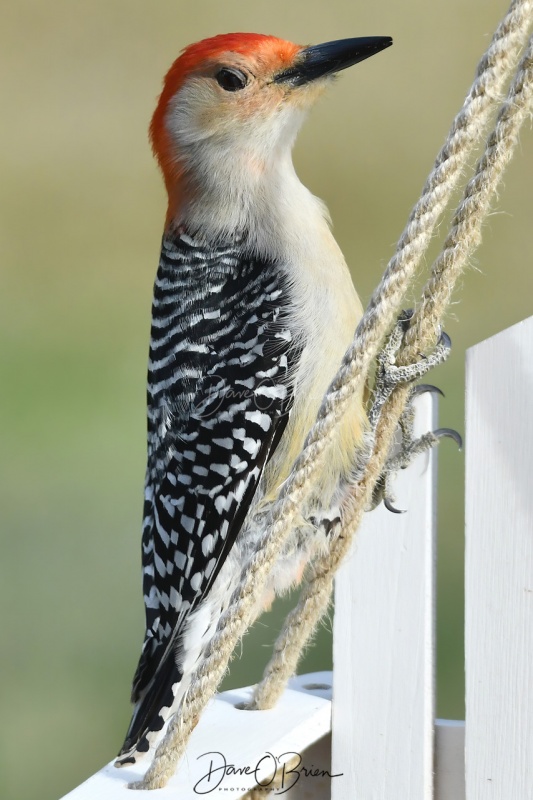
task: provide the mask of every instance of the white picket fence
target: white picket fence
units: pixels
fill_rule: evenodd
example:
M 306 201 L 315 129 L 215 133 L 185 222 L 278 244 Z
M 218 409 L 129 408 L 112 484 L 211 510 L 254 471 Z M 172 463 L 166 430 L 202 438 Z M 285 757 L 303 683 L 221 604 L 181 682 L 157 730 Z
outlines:
M 104 800 L 140 796 L 195 800 L 205 794 L 212 798 L 241 797 L 259 781 L 264 787 L 261 797 L 285 796 L 300 800 L 533 800 L 533 321 L 533 317 L 470 349 L 467 360 L 466 457 L 466 723 L 435 719 L 435 675 L 436 453 L 421 457 L 396 480 L 398 505 L 408 510 L 397 517 L 381 508 L 366 516 L 351 558 L 337 577 L 334 625 L 334 671 L 296 677 L 274 710 L 245 712 L 238 707 L 250 696 L 250 687 L 219 694 L 210 704 L 191 738 L 187 753 L 167 788 L 128 795 L 127 782 L 138 779 L 146 767 L 117 770 L 110 764 L 68 795 L 69 800 Z M 420 433 L 437 425 L 433 398 L 420 397 L 416 423 Z

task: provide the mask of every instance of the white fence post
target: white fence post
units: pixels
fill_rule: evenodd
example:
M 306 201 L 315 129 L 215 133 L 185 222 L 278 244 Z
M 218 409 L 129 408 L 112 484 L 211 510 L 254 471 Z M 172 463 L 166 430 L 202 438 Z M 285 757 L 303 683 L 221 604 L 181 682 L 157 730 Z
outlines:
M 467 356 L 466 561 L 466 783 L 468 800 L 530 800 L 533 796 L 533 390 L 533 317 L 470 349 Z
M 334 683 L 332 733 L 332 771 L 344 775 L 332 781 L 332 800 L 429 800 L 433 798 L 434 678 L 435 495 L 436 457 L 434 453 L 421 456 L 406 470 L 398 475 L 395 486 L 398 507 L 406 511 L 396 516 L 381 507 L 366 515 L 356 539 L 355 551 L 336 578 L 334 629 Z M 426 394 L 417 400 L 416 433 L 436 428 L 436 401 Z

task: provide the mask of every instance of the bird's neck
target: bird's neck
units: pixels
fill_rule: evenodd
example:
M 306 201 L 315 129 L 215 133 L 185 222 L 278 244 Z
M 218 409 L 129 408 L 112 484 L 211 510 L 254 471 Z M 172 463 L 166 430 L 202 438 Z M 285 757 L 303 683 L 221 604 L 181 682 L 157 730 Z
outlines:
M 278 153 L 276 159 L 263 159 L 251 150 L 243 151 L 238 158 L 234 154 L 217 154 L 216 163 L 206 163 L 204 151 L 201 168 L 184 170 L 181 186 L 177 187 L 175 200 L 170 192 L 171 223 L 181 225 L 208 243 L 213 243 L 244 234 L 248 243 L 260 256 L 287 261 L 296 248 L 309 244 L 309 231 L 315 231 L 323 235 L 328 228 L 328 215 L 324 206 L 300 181 L 294 169 L 290 150 Z

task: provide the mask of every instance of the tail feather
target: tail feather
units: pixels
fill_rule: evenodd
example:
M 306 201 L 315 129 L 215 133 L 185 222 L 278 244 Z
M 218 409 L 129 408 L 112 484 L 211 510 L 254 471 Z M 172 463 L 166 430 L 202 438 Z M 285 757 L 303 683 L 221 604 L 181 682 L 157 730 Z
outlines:
M 121 766 L 134 763 L 148 751 L 156 736 L 160 732 L 171 713 L 183 675 L 176 665 L 172 648 L 160 664 L 156 675 L 138 702 L 133 714 L 124 742 L 115 762 L 115 766 Z
M 143 697 L 147 689 L 150 685 L 157 670 L 158 660 L 155 654 L 159 650 L 163 649 L 160 643 L 151 636 L 147 634 L 143 646 L 139 660 L 132 683 L 131 698 L 132 704 L 136 705 Z

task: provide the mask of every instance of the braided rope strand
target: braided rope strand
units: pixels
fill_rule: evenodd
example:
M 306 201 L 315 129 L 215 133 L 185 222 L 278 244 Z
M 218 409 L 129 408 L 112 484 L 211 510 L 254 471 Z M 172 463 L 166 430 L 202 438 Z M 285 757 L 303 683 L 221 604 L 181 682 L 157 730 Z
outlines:
M 131 788 L 150 789 L 164 786 L 172 774 L 203 709 L 219 684 L 235 646 L 253 618 L 257 596 L 261 593 L 295 515 L 312 489 L 313 478 L 319 470 L 334 429 L 352 396 L 362 385 L 369 367 L 398 310 L 407 286 L 421 258 L 470 152 L 486 122 L 494 97 L 498 95 L 516 59 L 524 34 L 523 28 L 533 8 L 533 0 L 514 0 L 478 67 L 476 79 L 442 149 L 422 195 L 414 209 L 396 250 L 361 322 L 341 368 L 323 403 L 317 420 L 275 506 L 272 525 L 258 543 L 257 550 L 247 566 L 240 587 L 234 594 L 229 609 L 221 618 L 217 632 L 196 675 L 179 715 L 174 716 L 143 781 L 133 784 Z
M 312 489 L 313 479 L 321 467 L 334 431 L 352 397 L 360 390 L 384 337 L 394 321 L 406 290 L 429 244 L 435 227 L 447 204 L 464 166 L 483 130 L 494 101 L 500 94 L 517 60 L 527 34 L 527 25 L 533 13 L 533 0 L 513 0 L 507 14 L 498 27 L 488 48 L 477 67 L 475 80 L 440 152 L 420 198 L 415 205 L 393 255 L 356 331 L 352 344 L 344 356 L 343 362 L 324 399 L 315 424 L 310 432 L 274 509 L 270 537 L 277 538 L 279 528 L 289 527 Z
M 533 9 L 533 2 L 515 0 L 495 32 L 488 49 L 479 62 L 473 84 L 428 177 L 420 198 L 413 209 L 396 249 L 359 325 L 352 343 L 320 409 L 318 421 L 310 433 L 284 490 L 293 498 L 299 486 L 298 477 L 310 487 L 315 470 L 320 468 L 329 438 L 353 394 L 358 391 L 381 342 L 397 314 L 405 290 L 430 242 L 433 231 L 446 206 L 463 168 L 482 132 L 494 101 L 498 98 L 523 46 Z M 274 647 L 274 654 L 254 694 L 252 708 L 270 708 L 282 692 L 287 679 L 293 674 L 302 648 L 297 643 L 300 638 L 306 643 L 316 625 L 307 628 L 299 618 L 302 603 L 290 614 Z M 319 614 L 318 619 L 325 613 L 331 590 L 320 589 L 315 586 L 305 597 L 311 615 Z M 294 517 L 293 509 L 280 506 L 279 514 L 270 530 L 270 535 L 274 537 L 282 525 L 289 527 Z M 296 512 L 306 498 L 302 490 L 299 494 Z M 273 693 L 272 688 L 276 682 L 273 676 L 279 673 L 281 683 Z M 294 635 L 294 625 L 302 632 L 299 638 Z M 314 458 L 313 470 L 309 466 L 309 460 Z M 317 442 L 323 447 L 318 451 Z
M 434 345 L 439 335 L 440 321 L 448 305 L 455 284 L 481 239 L 481 227 L 490 209 L 490 202 L 517 143 L 519 130 L 530 111 L 533 95 L 533 42 L 532 38 L 512 84 L 506 101 L 499 113 L 496 125 L 487 142 L 486 149 L 455 213 L 450 231 L 424 290 L 422 301 L 416 311 L 398 359 L 399 363 L 405 364 Z M 410 389 L 405 385 L 397 388 L 384 406 L 376 434 L 375 451 L 368 464 L 364 478 L 344 508 L 342 529 L 339 537 L 335 539 L 329 552 L 313 565 L 310 578 L 303 588 L 297 605 L 287 616 L 262 680 L 255 688 L 253 708 L 270 708 L 277 702 L 288 680 L 294 673 L 302 652 L 328 607 L 332 594 L 334 574 L 349 551 L 356 530 L 371 499 L 374 487 L 385 466 L 399 420 L 408 400 Z

